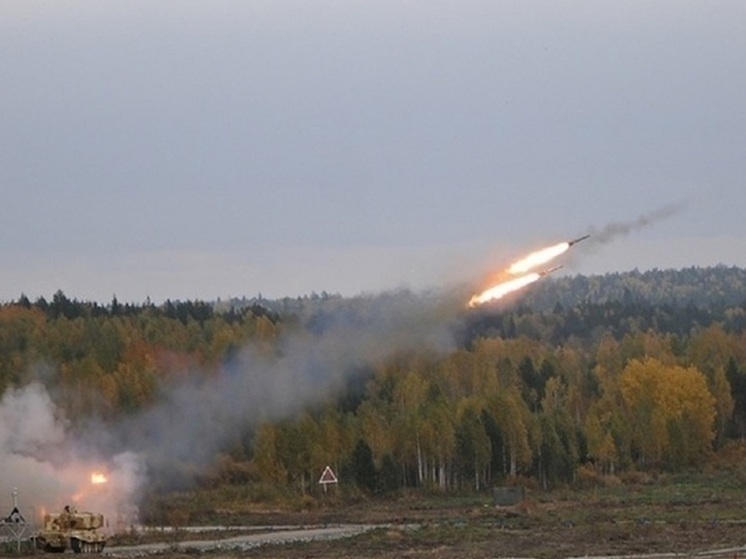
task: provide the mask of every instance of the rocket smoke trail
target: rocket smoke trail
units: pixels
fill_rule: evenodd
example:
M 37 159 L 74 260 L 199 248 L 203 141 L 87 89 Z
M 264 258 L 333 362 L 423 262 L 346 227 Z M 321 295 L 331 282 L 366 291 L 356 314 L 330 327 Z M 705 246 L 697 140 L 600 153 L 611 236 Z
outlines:
M 591 244 L 599 245 L 610 242 L 619 236 L 626 235 L 634 231 L 671 216 L 683 209 L 683 204 L 672 204 L 642 215 L 629 222 L 619 222 L 608 224 L 598 232 L 592 229 L 590 233 L 572 240 L 551 245 L 531 253 L 510 265 L 507 269 L 507 273 L 518 278 L 510 280 L 504 280 L 481 292 L 472 296 L 468 303 L 470 308 L 499 299 L 524 287 L 563 266 L 559 265 L 542 272 L 529 272 L 556 259 L 575 245 L 591 237 Z
M 593 244 L 605 244 L 610 242 L 621 236 L 625 236 L 640 229 L 673 216 L 685 209 L 685 204 L 681 203 L 676 203 L 661 207 L 650 212 L 642 215 L 631 221 L 625 222 L 613 222 L 606 225 L 598 231 L 591 228 L 591 235 L 590 242 Z

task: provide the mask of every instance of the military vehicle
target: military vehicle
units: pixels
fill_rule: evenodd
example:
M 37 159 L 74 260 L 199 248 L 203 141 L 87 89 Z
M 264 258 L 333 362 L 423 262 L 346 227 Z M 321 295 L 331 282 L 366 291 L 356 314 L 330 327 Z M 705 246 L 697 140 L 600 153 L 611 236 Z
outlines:
M 101 553 L 105 546 L 107 538 L 104 532 L 104 518 L 102 514 L 90 512 L 80 512 L 65 505 L 63 512 L 46 514 L 44 518 L 43 528 L 36 535 L 37 547 L 47 552 L 62 553 L 69 549 L 76 553 Z

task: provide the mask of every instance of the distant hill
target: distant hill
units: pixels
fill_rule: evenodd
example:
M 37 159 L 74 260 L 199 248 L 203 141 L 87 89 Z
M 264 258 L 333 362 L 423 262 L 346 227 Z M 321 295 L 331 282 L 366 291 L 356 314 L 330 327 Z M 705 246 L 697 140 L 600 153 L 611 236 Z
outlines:
M 566 308 L 582 304 L 603 304 L 609 302 L 666 305 L 678 308 L 692 306 L 699 308 L 722 308 L 746 303 L 746 270 L 735 267 L 717 266 L 704 268 L 692 267 L 678 270 L 670 269 L 666 270 L 634 271 L 591 276 L 581 275 L 551 278 L 529 290 L 521 300 L 521 304 L 536 310 L 546 310 L 559 304 Z
M 403 290 L 347 298 L 326 293 L 274 300 L 259 298 L 226 300 L 221 305 L 238 311 L 263 308 L 285 321 L 296 322 L 316 333 L 343 324 L 359 326 L 366 323 L 380 321 L 387 315 L 427 312 L 456 319 L 452 325 L 457 341 L 466 346 L 480 338 L 497 336 L 507 339 L 523 336 L 552 344 L 562 343 L 571 337 L 594 344 L 602 334 L 608 333 L 619 339 L 632 332 L 652 330 L 681 336 L 719 322 L 729 333 L 746 331 L 746 270 L 735 267 L 715 267 L 623 272 L 591 276 L 547 277 L 509 298 L 474 310 L 466 310 L 465 303 L 469 294 L 465 292 L 414 292 Z
M 693 267 L 682 269 L 619 272 L 588 276 L 581 275 L 549 277 L 527 288 L 510 301 L 511 305 L 538 312 L 551 310 L 558 306 L 570 308 L 580 305 L 602 305 L 608 303 L 666 306 L 677 308 L 719 309 L 746 304 L 746 269 L 736 267 L 716 266 L 712 267 Z M 261 307 L 281 315 L 299 314 L 350 306 L 401 297 L 411 301 L 453 297 L 453 294 L 428 292 L 422 293 L 401 290 L 348 298 L 325 292 L 295 298 L 267 299 L 262 297 L 236 298 L 218 303 L 219 307 L 239 309 L 249 307 Z

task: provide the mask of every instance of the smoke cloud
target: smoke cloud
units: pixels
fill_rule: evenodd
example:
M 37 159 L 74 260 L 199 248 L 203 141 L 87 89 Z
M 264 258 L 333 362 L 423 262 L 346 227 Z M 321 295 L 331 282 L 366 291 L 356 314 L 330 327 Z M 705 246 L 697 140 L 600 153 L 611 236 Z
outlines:
M 147 480 L 161 487 L 188 483 L 213 462 L 217 453 L 225 450 L 261 420 L 291 417 L 306 407 L 338 396 L 349 383 L 387 357 L 404 350 L 447 351 L 453 347 L 454 318 L 463 306 L 463 301 L 448 301 L 439 295 L 415 295 L 404 291 L 348 300 L 332 300 L 297 318 L 300 325 L 264 346 L 261 342 L 241 350 L 216 372 L 196 372 L 164 388 L 160 403 L 114 425 L 95 422 L 72 429 L 40 382 L 7 391 L 0 402 L 0 470 L 4 473 L 0 488 L 9 492 L 18 487 L 21 513 L 39 519 L 44 512 L 58 511 L 66 504 L 105 513 L 112 524 L 121 526 L 136 520 L 138 503 Z M 102 472 L 109 480 L 104 484 L 91 484 L 91 473 Z
M 416 350 L 438 353 L 451 350 L 466 300 L 464 293 L 453 292 L 451 300 L 441 293 L 419 294 L 403 291 L 348 299 L 333 299 L 312 305 L 308 312 L 300 312 L 295 329 L 287 325 L 278 339 L 247 346 L 238 352 L 217 371 L 190 373 L 164 387 L 158 404 L 114 425 L 94 422 L 72 429 L 40 381 L 6 391 L 0 402 L 0 490 L 10 492 L 18 487 L 21 513 L 38 521 L 44 512 L 60 510 L 65 504 L 105 513 L 113 524 L 133 522 L 146 480 L 164 487 L 187 484 L 214 462 L 215 456 L 240 440 L 260 421 L 292 417 L 308 406 L 329 402 L 384 359 L 401 351 Z M 628 222 L 612 223 L 590 234 L 592 243 L 603 244 L 679 213 L 684 205 L 678 204 L 662 207 Z M 91 484 L 91 473 L 102 472 L 109 481 L 104 484 Z M 8 514 L 12 505 L 8 498 Z
M 308 406 L 338 397 L 347 384 L 385 358 L 403 350 L 422 349 L 432 352 L 441 352 L 453 346 L 448 308 L 440 301 L 426 301 L 409 293 L 400 292 L 346 301 L 330 301 L 328 305 L 300 319 L 300 327 L 273 341 L 271 348 L 260 344 L 243 348 L 214 375 L 197 374 L 171 387 L 162 403 L 120 426 L 115 433 L 107 433 L 118 450 L 133 450 L 147 457 L 150 472 L 160 484 L 188 481 L 188 477 L 212 462 L 216 453 L 241 437 L 245 430 L 260 421 L 291 417 Z
M 27 522 L 39 524 L 45 512 L 60 512 L 63 506 L 71 505 L 83 510 L 94 510 L 104 513 L 112 523 L 130 518 L 136 511 L 137 490 L 142 480 L 142 466 L 137 456 L 130 453 L 117 454 L 106 458 L 98 455 L 81 440 L 75 439 L 44 386 L 37 381 L 20 388 L 7 390 L 0 401 L 0 471 L 2 475 L 2 488 L 9 497 L 6 505 L 7 511 L 0 510 L 0 515 L 4 517 L 11 512 L 13 502 L 10 497 L 14 489 L 18 489 L 19 508 Z M 111 483 L 96 485 L 91 483 L 91 475 L 94 471 L 105 472 Z

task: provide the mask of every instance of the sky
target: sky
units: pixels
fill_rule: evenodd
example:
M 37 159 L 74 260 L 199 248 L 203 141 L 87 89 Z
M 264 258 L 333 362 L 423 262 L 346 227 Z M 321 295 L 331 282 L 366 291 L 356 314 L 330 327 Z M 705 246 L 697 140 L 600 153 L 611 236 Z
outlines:
M 739 1 L 430 1 L 139 0 L 0 0 L 0 301 L 51 296 L 58 290 L 80 300 L 132 302 L 262 296 L 273 298 L 328 292 L 349 296 L 404 287 L 422 289 L 472 281 L 530 250 L 619 224 L 640 224 L 604 243 L 581 245 L 561 273 L 580 274 L 717 265 L 746 266 L 746 71 L 746 3 Z

